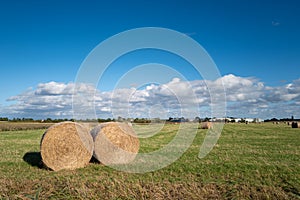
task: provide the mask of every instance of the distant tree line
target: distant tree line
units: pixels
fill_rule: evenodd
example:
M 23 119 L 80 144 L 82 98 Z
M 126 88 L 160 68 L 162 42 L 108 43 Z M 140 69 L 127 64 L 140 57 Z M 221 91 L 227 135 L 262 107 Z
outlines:
M 10 120 L 6 117 L 0 117 L 0 121 L 8 121 Z
M 35 122 L 35 120 L 31 118 L 11 118 L 13 119 L 9 119 L 6 121 L 15 122 Z
M 123 122 L 142 123 L 162 123 L 166 121 L 170 121 L 173 122 L 177 121 L 184 122 L 188 121 L 188 120 L 182 117 L 183 118 L 174 118 L 170 117 L 168 120 L 157 118 L 150 119 L 148 118 L 124 118 L 119 116 L 115 119 L 113 118 L 109 118 L 103 119 L 105 118 L 91 119 L 77 120 L 65 118 L 63 119 L 55 119 L 49 118 L 43 119 L 23 118 L 14 118 L 10 119 L 6 117 L 0 117 L 0 121 L 17 122 L 32 122 L 51 123 L 56 123 L 66 121 L 72 121 L 91 122 L 99 122 L 99 123 L 115 121 L 119 122 Z
M 151 119 L 147 118 L 124 118 L 119 116 L 116 119 L 112 118 L 105 118 L 107 119 L 102 118 L 94 119 L 76 120 L 76 121 L 89 122 L 96 122 L 96 121 L 100 123 L 105 122 L 109 122 L 114 121 L 123 122 L 142 123 L 155 123 L 174 122 L 187 122 L 191 121 L 196 122 L 202 122 L 209 121 L 212 119 L 207 117 L 206 118 L 202 118 L 196 117 L 192 120 L 187 119 L 183 117 L 177 118 L 179 117 L 169 117 L 168 119 L 152 118 Z M 49 118 L 43 119 L 23 118 L 14 118 L 10 119 L 6 117 L 0 117 L 0 121 L 19 122 L 32 122 L 51 123 L 56 123 L 66 121 L 75 121 L 74 119 L 70 119 L 66 118 L 62 119 L 55 119 Z
M 273 118 L 264 120 L 264 122 L 277 122 L 281 121 L 282 122 L 287 121 L 285 122 L 291 121 L 289 122 L 296 121 L 300 121 L 300 119 L 295 119 L 294 116 L 291 116 L 291 118 L 280 118 L 282 119 Z
M 41 119 L 25 118 L 14 118 L 10 119 L 6 117 L 0 117 L 0 121 L 17 122 L 38 122 L 53 123 L 67 121 L 75 121 L 72 119 L 66 119 L 68 118 L 62 119 L 53 119 L 49 118 L 41 120 Z
M 105 118 L 107 119 L 102 118 L 94 119 L 76 120 L 76 121 L 89 122 L 96 122 L 96 121 L 100 123 L 107 122 L 115 121 L 122 122 L 143 123 L 159 123 L 170 122 L 174 123 L 189 122 L 205 122 L 210 121 L 213 119 L 207 117 L 203 118 L 197 117 L 191 120 L 183 117 L 177 118 L 179 117 L 169 117 L 168 119 L 152 118 L 153 119 L 145 118 L 124 118 L 119 116 L 116 119 L 112 118 Z M 52 123 L 56 123 L 66 121 L 75 121 L 74 119 L 70 119 L 66 118 L 62 119 L 56 119 L 48 118 L 44 119 L 22 118 L 14 118 L 10 119 L 7 117 L 0 117 L 0 121 L 15 122 L 31 122 Z M 264 122 L 289 121 L 300 121 L 300 119 L 296 119 L 295 120 L 293 116 L 290 118 L 284 118 L 280 119 L 274 118 L 264 120 Z M 236 122 L 235 119 L 226 118 L 224 123 Z M 245 119 L 241 118 L 239 122 L 241 123 L 245 123 L 246 121 Z M 214 121 L 218 121 L 214 118 L 213 117 Z

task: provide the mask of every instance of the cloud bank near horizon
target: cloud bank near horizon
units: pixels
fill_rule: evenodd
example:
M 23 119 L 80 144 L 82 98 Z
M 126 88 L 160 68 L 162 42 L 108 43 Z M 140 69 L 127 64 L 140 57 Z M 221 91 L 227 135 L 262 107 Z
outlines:
M 264 83 L 253 77 L 242 77 L 230 74 L 213 81 L 202 80 L 184 81 L 178 78 L 174 78 L 168 82 L 160 85 L 151 84 L 139 89 L 133 88 L 119 88 L 112 91 L 99 91 L 94 86 L 87 84 L 83 84 L 51 82 L 38 84 L 36 88 L 31 88 L 22 93 L 7 99 L 11 105 L 0 107 L 0 115 L 4 117 L 28 117 L 37 119 L 56 118 L 73 118 L 73 93 L 76 85 L 76 92 L 81 95 L 76 97 L 76 102 L 81 108 L 75 112 L 85 112 L 92 108 L 89 118 L 117 118 L 118 116 L 127 117 L 163 118 L 174 117 L 184 117 L 192 119 L 197 116 L 204 117 L 213 117 L 210 112 L 211 98 L 210 92 L 208 88 L 214 88 L 215 91 L 221 92 L 225 90 L 227 107 L 226 110 L 226 116 L 242 117 L 256 117 L 265 119 L 275 117 L 289 117 L 293 115 L 298 118 L 300 118 L 297 114 L 300 113 L 300 78 L 282 86 L 276 87 L 265 86 Z

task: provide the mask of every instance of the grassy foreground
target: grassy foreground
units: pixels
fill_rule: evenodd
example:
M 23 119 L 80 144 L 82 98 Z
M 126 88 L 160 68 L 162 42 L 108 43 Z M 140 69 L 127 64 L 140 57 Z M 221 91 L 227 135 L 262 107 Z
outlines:
M 55 172 L 40 168 L 39 143 L 44 130 L 29 130 L 0 132 L 0 199 L 300 199 L 300 129 L 293 129 L 284 124 L 277 125 L 266 123 L 264 124 L 226 124 L 218 143 L 208 156 L 202 159 L 198 159 L 198 152 L 205 136 L 206 130 L 199 129 L 196 137 L 192 145 L 184 155 L 174 163 L 163 169 L 153 172 L 142 174 L 134 174 L 117 171 L 97 163 L 91 163 L 85 168 L 72 171 L 66 170 Z M 158 134 L 148 139 L 141 139 L 141 150 L 148 151 L 152 144 L 156 149 L 160 142 L 164 145 L 176 132 L 176 125 L 169 124 Z

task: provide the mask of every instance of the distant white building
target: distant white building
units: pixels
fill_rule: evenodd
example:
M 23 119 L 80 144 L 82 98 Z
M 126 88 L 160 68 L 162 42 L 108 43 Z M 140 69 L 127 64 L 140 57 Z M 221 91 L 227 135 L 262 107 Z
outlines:
M 254 119 L 252 118 L 244 118 L 245 122 L 252 123 Z
M 259 118 L 254 118 L 253 121 L 255 123 L 260 123 L 264 121 L 265 120 L 263 120 Z
M 258 123 L 263 122 L 263 120 L 258 118 L 237 118 L 229 117 L 231 118 L 226 117 L 228 118 L 212 118 L 211 121 L 214 122 L 226 121 L 230 122 L 234 122 L 236 123 L 244 121 L 244 122 L 249 123 Z

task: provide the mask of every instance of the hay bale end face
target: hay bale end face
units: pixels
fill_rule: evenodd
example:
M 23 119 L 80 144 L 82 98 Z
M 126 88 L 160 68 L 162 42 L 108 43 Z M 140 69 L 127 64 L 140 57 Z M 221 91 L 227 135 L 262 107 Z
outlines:
M 292 122 L 292 128 L 300 128 L 300 122 Z
M 77 123 L 73 122 L 64 122 L 53 125 L 49 128 L 44 134 L 42 138 L 40 147 L 41 149 L 41 154 L 43 163 L 49 168 L 55 171 L 63 169 L 73 169 L 80 168 L 86 166 L 89 162 L 92 156 L 93 152 L 93 140 L 88 130 L 83 126 Z
M 119 164 L 127 164 L 134 160 L 139 150 L 140 145 L 139 140 L 136 135 L 132 127 L 126 123 L 112 122 L 103 123 L 94 128 L 91 132 L 94 140 L 94 156 L 97 160 L 106 165 Z
M 213 125 L 212 126 L 212 122 L 203 122 L 201 126 L 202 129 L 211 129 Z

